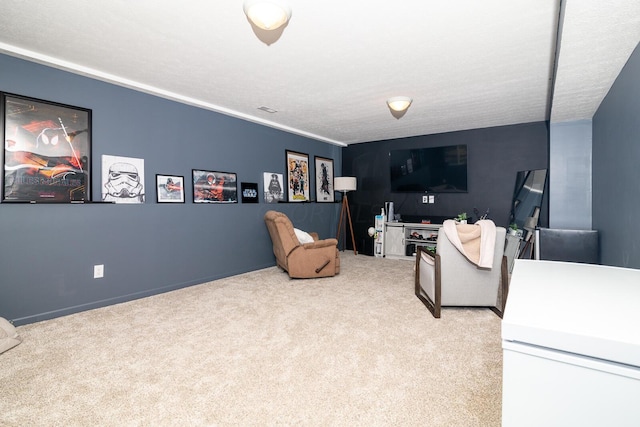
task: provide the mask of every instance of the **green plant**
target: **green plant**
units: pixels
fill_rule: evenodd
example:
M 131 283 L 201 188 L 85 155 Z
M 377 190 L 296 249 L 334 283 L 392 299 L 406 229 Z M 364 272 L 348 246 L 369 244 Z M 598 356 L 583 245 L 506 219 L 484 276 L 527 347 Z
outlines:
M 518 227 L 516 223 L 511 223 L 509 226 L 509 228 L 515 231 L 519 230 L 518 229 Z
M 455 218 L 458 221 L 463 221 L 467 220 L 467 213 L 465 212 L 461 213 Z

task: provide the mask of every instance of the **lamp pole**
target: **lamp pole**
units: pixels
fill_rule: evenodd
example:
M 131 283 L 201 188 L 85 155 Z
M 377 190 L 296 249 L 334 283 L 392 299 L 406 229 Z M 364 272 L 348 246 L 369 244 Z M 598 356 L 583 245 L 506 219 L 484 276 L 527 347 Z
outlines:
M 348 201 L 347 193 L 350 191 L 355 191 L 357 187 L 357 182 L 355 177 L 336 177 L 334 181 L 334 190 L 339 191 L 343 193 L 342 201 L 342 205 L 336 238 L 338 240 L 340 239 L 341 229 L 343 218 L 345 218 L 345 232 L 343 250 L 346 249 L 346 223 L 348 219 L 351 235 L 354 254 L 357 255 L 353 226 Z M 346 216 L 344 215 L 346 210 Z
M 346 221 L 348 220 L 351 236 L 354 253 L 357 256 L 357 252 L 352 222 L 348 200 L 347 195 L 347 191 L 343 191 L 342 207 L 340 217 L 337 236 L 335 238 L 339 240 L 341 232 L 341 227 L 344 216 L 345 222 L 345 232 L 343 238 L 343 250 L 347 249 L 346 248 L 346 236 L 347 232 L 346 227 Z M 346 216 L 344 215 L 346 210 Z

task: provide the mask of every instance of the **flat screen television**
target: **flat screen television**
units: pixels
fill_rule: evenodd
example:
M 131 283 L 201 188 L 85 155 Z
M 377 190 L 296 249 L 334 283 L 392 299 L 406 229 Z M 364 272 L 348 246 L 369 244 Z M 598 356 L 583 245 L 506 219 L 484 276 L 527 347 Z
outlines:
M 417 192 L 440 193 L 467 193 L 467 145 L 454 145 L 437 147 L 394 150 L 390 150 L 390 176 L 391 192 Z

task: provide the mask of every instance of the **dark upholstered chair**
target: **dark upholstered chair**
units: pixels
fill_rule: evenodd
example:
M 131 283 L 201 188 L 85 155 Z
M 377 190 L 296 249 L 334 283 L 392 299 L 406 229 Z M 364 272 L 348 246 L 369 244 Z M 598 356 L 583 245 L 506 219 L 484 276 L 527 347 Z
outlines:
M 319 240 L 317 233 L 309 233 L 313 238 L 314 242 L 304 243 L 300 242 L 288 217 L 283 213 L 270 210 L 265 214 L 264 219 L 271 238 L 277 265 L 287 272 L 291 278 L 315 278 L 333 276 L 340 273 L 340 260 L 337 245 L 338 241 L 334 238 Z
M 599 235 L 597 230 L 579 230 L 563 229 L 537 228 L 536 235 L 535 259 L 555 261 L 576 262 L 580 263 L 599 264 Z

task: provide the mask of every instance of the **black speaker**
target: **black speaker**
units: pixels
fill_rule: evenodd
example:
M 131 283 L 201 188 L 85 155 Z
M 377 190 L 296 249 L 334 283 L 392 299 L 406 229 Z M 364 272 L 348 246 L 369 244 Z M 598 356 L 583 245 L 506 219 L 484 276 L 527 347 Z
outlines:
M 406 246 L 406 256 L 413 256 L 416 252 L 416 245 L 414 244 L 409 244 L 407 245 Z

